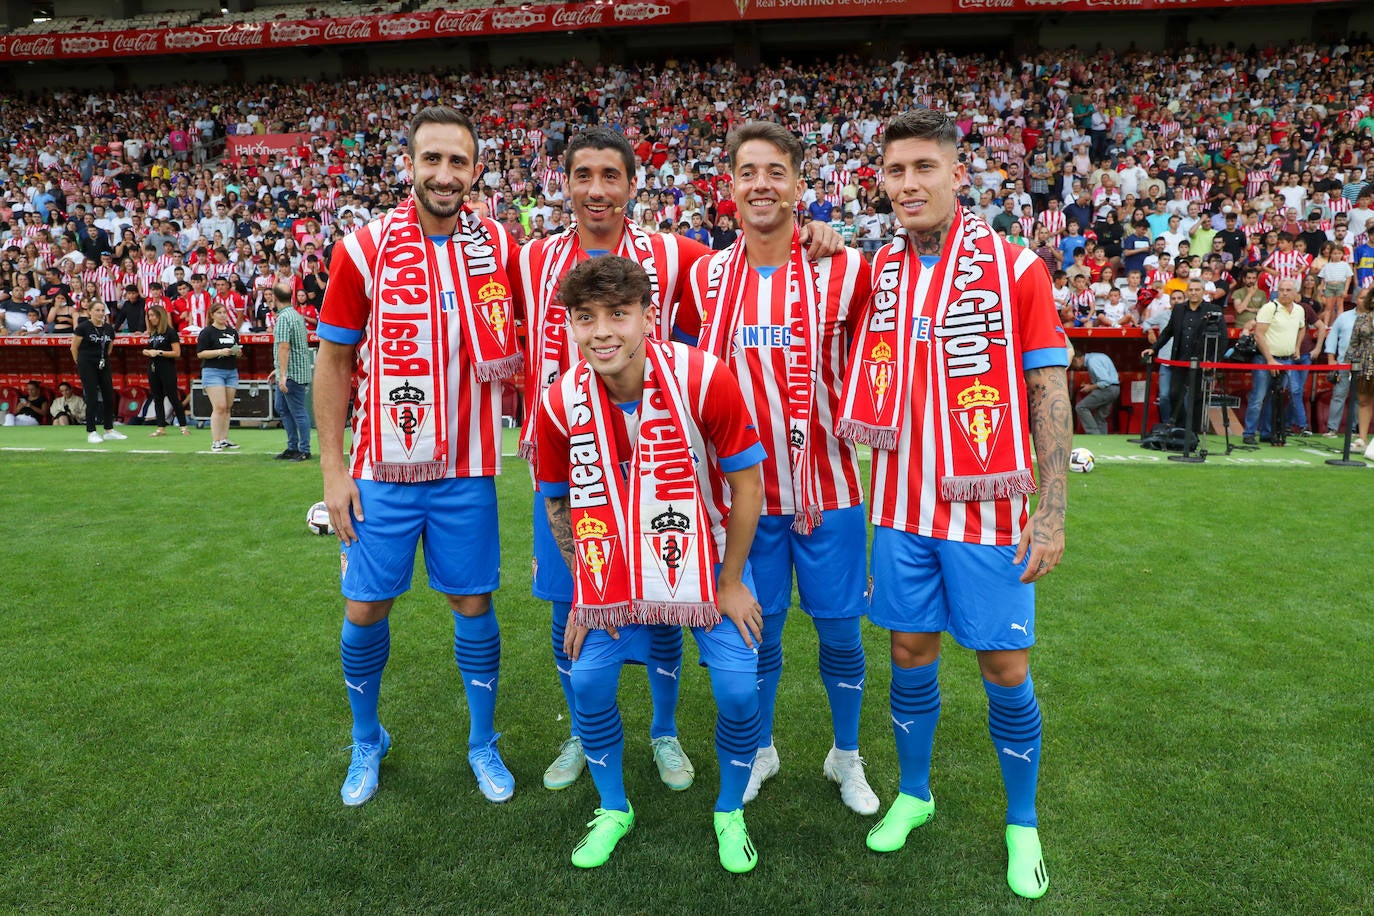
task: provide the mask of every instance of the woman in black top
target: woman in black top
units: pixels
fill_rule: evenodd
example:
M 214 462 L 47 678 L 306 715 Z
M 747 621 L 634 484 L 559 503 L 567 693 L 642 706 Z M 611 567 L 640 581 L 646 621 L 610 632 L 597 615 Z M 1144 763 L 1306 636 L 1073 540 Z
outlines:
M 90 304 L 87 310 L 89 317 L 79 322 L 72 337 L 71 352 L 80 377 L 87 406 L 86 421 L 89 442 L 96 444 L 104 440 L 121 440 L 127 437 L 113 429 L 117 405 L 113 388 L 110 360 L 110 349 L 115 338 L 115 328 L 106 320 L 107 308 L 103 302 L 97 301 Z M 96 432 L 96 422 L 102 422 L 105 432 L 103 436 Z
M 167 427 L 164 399 L 170 399 L 183 436 L 190 435 L 177 384 L 177 361 L 182 354 L 176 329 L 172 325 L 167 310 L 159 305 L 147 309 L 148 344 L 142 352 L 149 359 L 148 370 L 149 396 L 153 403 L 156 414 L 157 428 L 148 436 L 153 437 L 165 436 Z
M 237 357 L 241 351 L 236 330 L 228 325 L 228 311 L 225 305 L 217 302 L 211 306 L 209 314 L 210 324 L 200 332 L 197 343 L 197 357 L 202 360 L 202 385 L 212 405 L 211 423 L 212 441 L 211 451 L 218 452 L 239 447 L 227 438 L 232 407 L 238 382 Z

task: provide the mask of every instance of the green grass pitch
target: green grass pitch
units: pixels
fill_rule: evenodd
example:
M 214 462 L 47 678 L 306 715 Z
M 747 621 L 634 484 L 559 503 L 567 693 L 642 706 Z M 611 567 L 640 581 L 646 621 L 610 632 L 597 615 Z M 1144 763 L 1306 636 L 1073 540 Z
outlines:
M 396 739 L 375 798 L 359 810 L 340 805 L 350 725 L 338 659 L 337 544 L 306 533 L 305 511 L 319 496 L 318 466 L 270 461 L 285 441 L 281 431 L 235 431 L 241 454 L 207 455 L 208 432 L 152 441 L 132 427 L 129 441 L 88 448 L 79 429 L 0 430 L 5 552 L 0 564 L 0 911 L 156 913 L 1004 913 L 1357 913 L 1374 911 L 1374 788 L 1369 761 L 1374 714 L 1367 674 L 1374 596 L 1368 551 L 1372 474 L 1320 465 L 1330 446 L 1313 441 L 1184 467 L 1109 438 L 1085 440 L 1099 456 L 1095 472 L 1071 478 L 1067 559 L 1039 588 L 1039 643 L 1031 659 L 1046 724 L 1038 809 L 1052 888 L 1036 905 L 1014 898 L 1005 885 L 1001 788 L 974 657 L 947 643 L 933 778 L 940 814 L 890 857 L 869 853 L 863 839 L 873 820 L 849 813 L 820 771 L 830 740 L 813 630 L 799 611 L 790 619 L 776 733 L 783 768 L 746 812 L 762 861 L 752 876 L 732 877 L 717 866 L 710 816 L 717 775 L 709 684 L 689 639 L 678 724 L 699 776 L 692 790 L 672 794 L 658 783 L 649 754 L 647 686 L 640 668 L 623 675 L 627 787 L 640 821 L 606 868 L 581 874 L 567 860 L 597 802 L 588 777 L 564 793 L 545 792 L 539 780 L 568 727 L 549 652 L 548 608 L 529 597 L 529 472 L 511 458 L 499 483 L 505 584 L 496 599 L 504 637 L 498 723 L 518 791 L 508 804 L 493 806 L 480 797 L 465 762 L 466 710 L 451 654 L 451 616 L 418 567 L 414 588 L 393 611 L 393 648 L 382 696 L 382 718 Z M 885 633 L 865 624 L 869 670 L 860 744 L 884 807 L 896 793 Z

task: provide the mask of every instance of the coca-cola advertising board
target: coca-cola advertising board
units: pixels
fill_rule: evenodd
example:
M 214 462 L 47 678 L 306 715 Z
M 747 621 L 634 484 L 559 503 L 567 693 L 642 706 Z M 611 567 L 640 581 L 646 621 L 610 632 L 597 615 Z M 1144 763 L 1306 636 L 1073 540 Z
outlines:
M 1318 4 L 1326 0 L 904 0 L 615 0 L 609 3 L 559 3 L 517 8 L 502 7 L 295 21 L 57 34 L 0 36 L 0 61 L 43 61 L 292 48 L 302 46 L 364 43 L 678 24 L 822 17 L 883 16 L 1005 12 L 1153 11 L 1210 7 L 1250 7 Z

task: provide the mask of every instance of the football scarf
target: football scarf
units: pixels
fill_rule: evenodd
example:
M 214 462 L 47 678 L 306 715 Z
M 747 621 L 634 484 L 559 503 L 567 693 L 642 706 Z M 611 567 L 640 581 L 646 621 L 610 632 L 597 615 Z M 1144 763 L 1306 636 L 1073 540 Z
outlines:
M 367 339 L 373 354 L 366 403 L 382 434 L 371 437 L 370 458 L 374 480 L 386 482 L 415 482 L 441 479 L 448 472 L 448 339 L 450 316 L 456 310 L 462 323 L 462 341 L 480 382 L 490 382 L 518 375 L 524 364 L 513 333 L 509 282 L 495 242 L 480 218 L 464 205 L 451 243 L 439 247 L 428 240 L 419 224 L 413 195 L 384 218 L 372 271 L 372 298 Z M 457 289 L 443 289 L 445 275 Z
M 542 402 L 544 393 L 563 373 L 563 359 L 568 347 L 566 311 L 559 295 L 559 285 L 563 277 L 576 263 L 576 255 L 581 248 L 577 232 L 577 222 L 573 222 L 549 244 L 537 283 L 537 298 L 530 305 L 528 335 L 531 359 L 538 371 L 526 393 L 528 405 L 537 405 Z M 627 220 L 616 255 L 636 260 L 649 276 L 653 306 L 658 310 L 662 304 L 652 242 L 648 234 L 632 221 Z M 527 413 L 517 449 L 518 456 L 533 463 L 535 452 L 535 419 L 538 410 L 530 409 Z
M 788 457 L 795 514 L 792 529 L 804 535 L 821 523 L 822 515 L 813 469 L 810 433 L 815 407 L 815 382 L 813 371 L 820 308 L 816 274 L 803 255 L 798 232 L 794 229 L 790 255 L 784 280 L 788 285 L 790 340 L 786 359 L 787 375 L 781 382 L 787 398 Z M 742 235 L 733 245 L 711 257 L 707 270 L 707 286 L 702 307 L 701 347 L 729 364 L 732 346 L 743 307 L 739 301 L 749 269 L 745 252 L 745 240 Z
M 582 361 L 564 379 L 569 386 L 570 504 L 575 557 L 573 623 L 596 629 L 633 624 L 712 626 L 722 620 L 715 599 L 715 544 L 707 511 L 697 482 L 688 431 L 692 422 L 673 370 L 676 345 L 645 338 L 645 383 L 640 405 L 638 434 L 630 447 L 628 481 L 622 481 L 615 426 L 620 419 L 596 373 Z
M 935 452 L 941 499 L 949 501 L 981 501 L 1034 492 L 1035 482 L 1027 457 L 1007 428 L 1017 424 L 1025 405 L 1016 349 L 1013 345 L 1013 317 L 1009 267 L 1002 244 L 985 220 L 966 209 L 954 221 L 939 264 L 929 269 L 922 266 L 905 229 L 875 258 L 875 281 L 866 321 L 857 336 L 844 383 L 837 435 L 889 451 L 897 447 L 900 418 L 918 368 L 925 373 L 934 404 L 933 441 L 920 444 Z M 917 355 L 922 344 L 929 350 L 921 360 Z

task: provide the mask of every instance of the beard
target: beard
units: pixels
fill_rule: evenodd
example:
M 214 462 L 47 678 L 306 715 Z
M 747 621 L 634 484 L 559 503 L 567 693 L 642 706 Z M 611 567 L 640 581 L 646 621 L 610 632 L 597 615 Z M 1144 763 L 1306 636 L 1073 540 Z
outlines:
M 455 185 L 452 203 L 441 203 L 431 196 L 430 190 L 423 184 L 414 184 L 413 189 L 418 204 L 431 215 L 438 218 L 445 219 L 452 217 L 459 212 L 466 199 L 466 189 L 460 185 Z

